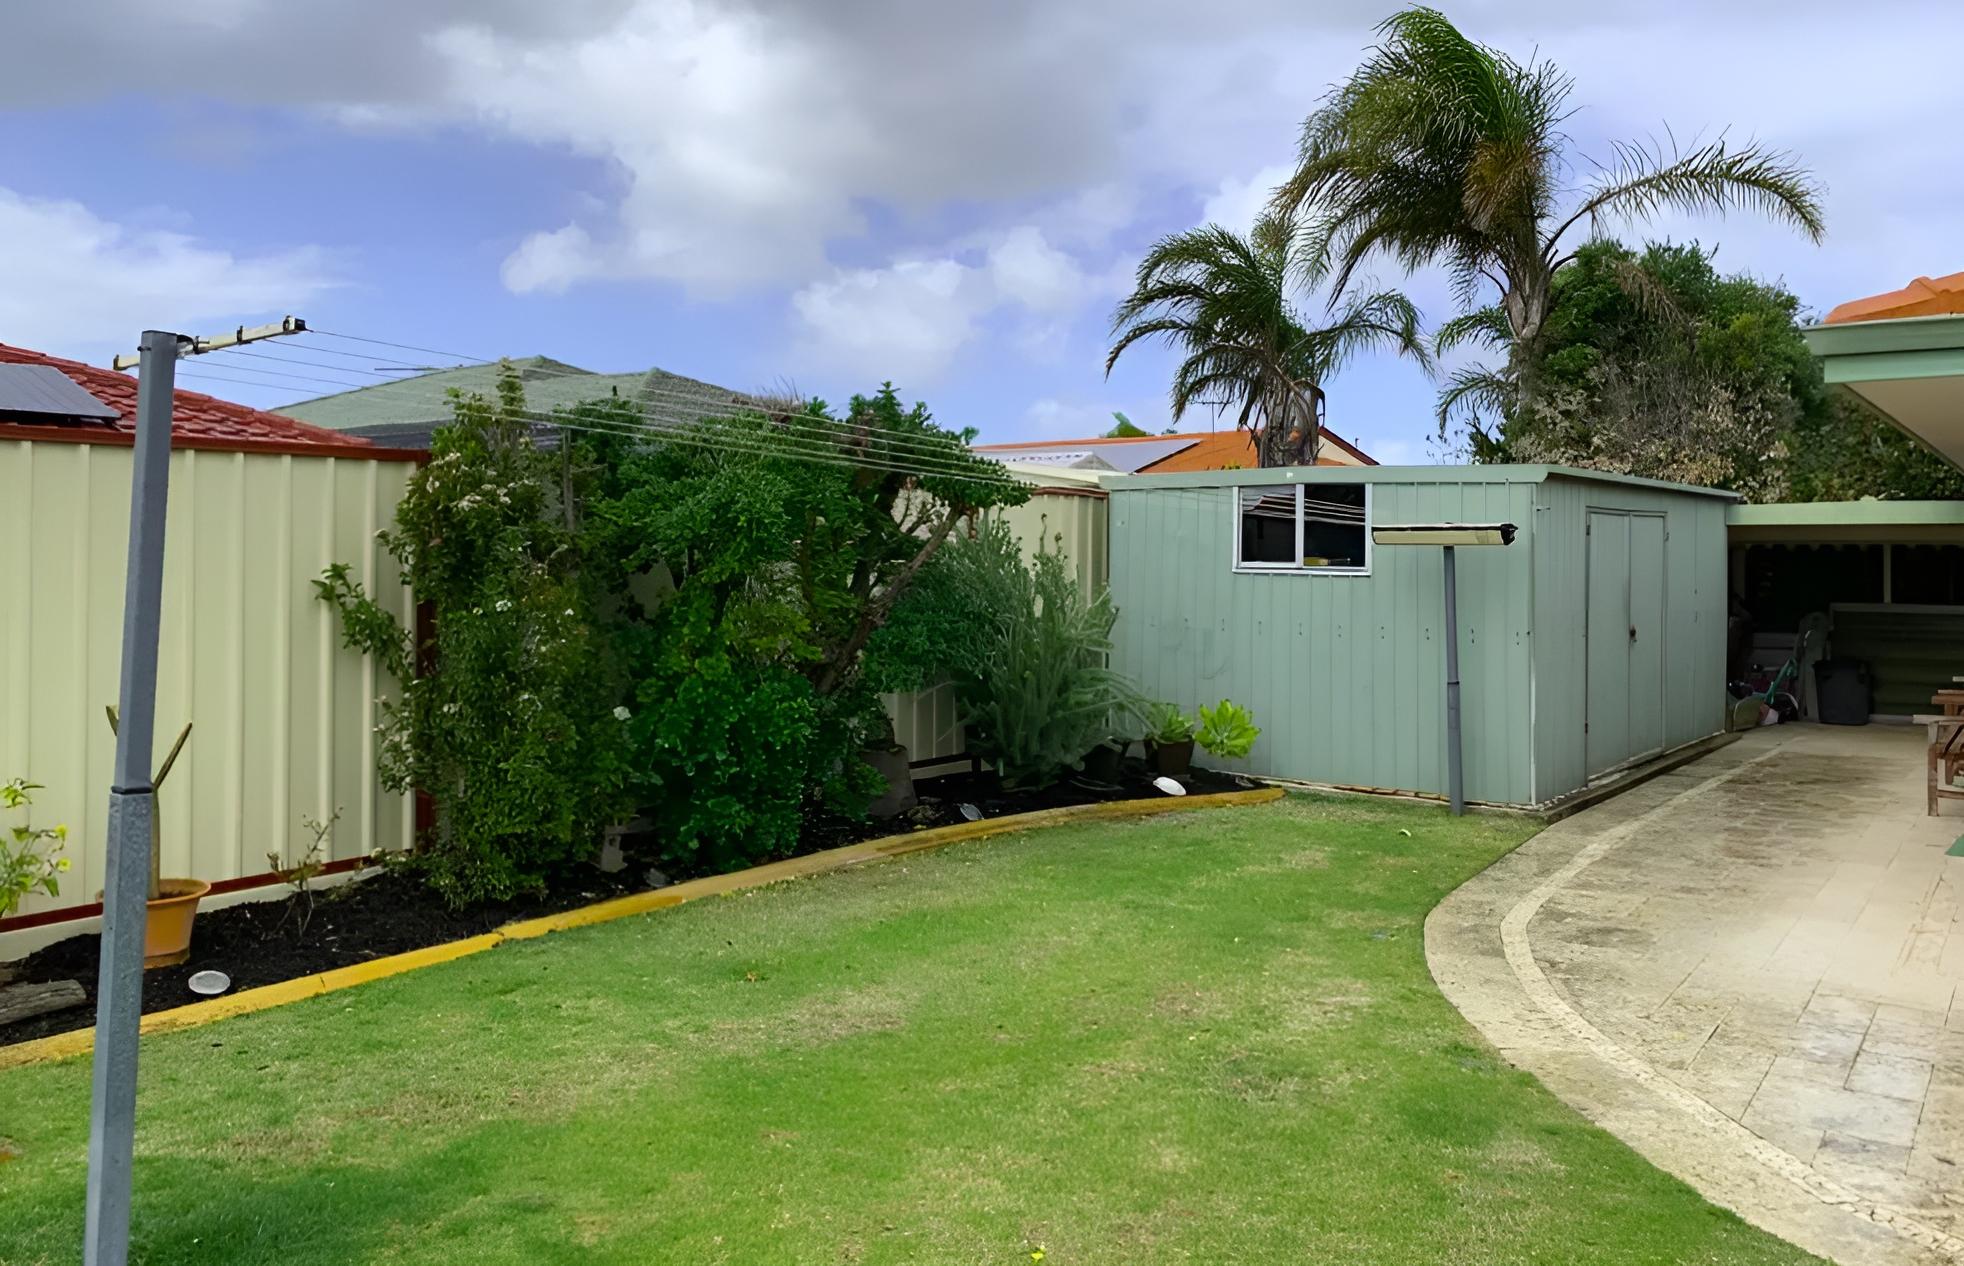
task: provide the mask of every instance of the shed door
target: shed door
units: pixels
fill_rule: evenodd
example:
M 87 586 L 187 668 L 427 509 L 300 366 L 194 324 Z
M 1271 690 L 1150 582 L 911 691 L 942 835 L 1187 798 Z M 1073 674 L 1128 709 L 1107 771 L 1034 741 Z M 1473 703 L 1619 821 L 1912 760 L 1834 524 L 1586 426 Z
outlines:
M 1665 520 L 1662 516 L 1591 510 L 1588 519 L 1586 742 L 1587 771 L 1592 777 L 1659 751 L 1664 745 Z
M 1647 757 L 1661 751 L 1665 744 L 1664 704 L 1665 542 L 1665 520 L 1661 515 L 1630 516 L 1630 694 L 1629 698 L 1630 750 L 1626 759 Z
M 1591 777 L 1622 764 L 1629 756 L 1630 659 L 1628 632 L 1630 621 L 1630 516 L 1593 511 L 1588 515 L 1586 737 L 1587 771 Z

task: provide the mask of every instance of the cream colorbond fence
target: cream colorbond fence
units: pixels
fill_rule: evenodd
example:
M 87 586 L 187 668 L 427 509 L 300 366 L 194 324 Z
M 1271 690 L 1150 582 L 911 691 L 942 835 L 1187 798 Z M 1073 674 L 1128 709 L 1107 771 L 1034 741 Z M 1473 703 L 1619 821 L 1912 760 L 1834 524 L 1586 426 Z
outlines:
M 380 788 L 375 772 L 375 697 L 394 688 L 367 658 L 343 648 L 335 615 L 315 597 L 311 583 L 330 562 L 347 561 L 360 581 L 406 619 L 409 599 L 374 533 L 388 523 L 414 466 L 410 461 L 180 449 L 172 453 L 156 727 L 160 757 L 186 719 L 196 728 L 161 794 L 163 873 L 219 883 L 267 873 L 269 851 L 292 861 L 307 847 L 301 819 L 342 813 L 330 845 L 334 860 L 403 847 L 412 839 L 412 804 Z M 132 451 L 116 445 L 0 440 L 0 528 L 12 581 L 0 598 L 0 778 L 22 776 L 43 784 L 33 810 L 36 823 L 66 823 L 73 868 L 56 899 L 29 899 L 22 915 L 92 903 L 103 883 L 105 815 L 114 746 L 103 709 L 117 698 Z
M 389 523 L 415 465 L 400 452 L 338 457 L 178 448 L 172 454 L 156 731 L 159 757 L 187 719 L 194 733 L 160 797 L 165 873 L 221 884 L 267 877 L 269 851 L 295 862 L 310 840 L 301 821 L 341 811 L 328 860 L 349 860 L 413 843 L 413 803 L 381 788 L 375 772 L 377 697 L 395 689 L 368 658 L 343 648 L 335 614 L 316 598 L 312 582 L 329 563 L 349 562 L 355 579 L 408 621 L 410 597 L 374 535 Z M 21 776 L 39 783 L 33 821 L 67 824 L 72 867 L 57 898 L 29 897 L 18 914 L 29 917 L 92 904 L 104 881 L 103 837 L 113 744 L 102 709 L 117 697 L 132 450 L 118 445 L 0 439 L 0 529 L 12 582 L 0 599 L 0 779 Z M 1074 484 L 1041 488 L 1026 505 L 1004 512 L 1028 551 L 1062 547 L 1086 585 L 1103 584 L 1109 567 L 1103 491 Z M 966 749 L 950 688 L 886 697 L 899 740 L 918 764 L 958 756 Z

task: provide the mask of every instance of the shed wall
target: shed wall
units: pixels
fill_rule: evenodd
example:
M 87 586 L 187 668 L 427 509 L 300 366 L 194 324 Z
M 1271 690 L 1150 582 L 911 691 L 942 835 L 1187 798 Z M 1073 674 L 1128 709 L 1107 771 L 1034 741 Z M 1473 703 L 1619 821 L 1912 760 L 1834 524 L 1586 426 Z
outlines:
M 1439 793 L 1446 791 L 1442 552 L 1435 547 L 1377 546 L 1369 576 L 1243 574 L 1232 570 L 1234 501 L 1232 487 L 1126 487 L 1111 487 L 1111 584 L 1119 609 L 1114 663 L 1149 695 L 1189 709 L 1227 697 L 1252 708 L 1263 733 L 1242 770 L 1292 779 Z M 1460 550 L 1458 570 L 1466 789 L 1470 799 L 1521 804 L 1532 800 L 1533 483 L 1407 480 L 1373 481 L 1372 522 L 1513 521 L 1525 530 L 1514 547 Z
M 325 566 L 338 560 L 401 618 L 410 610 L 397 570 L 375 542 L 415 468 L 409 462 L 179 450 L 172 453 L 156 725 L 159 758 L 187 719 L 196 727 L 160 797 L 164 872 L 218 882 L 267 872 L 269 850 L 294 861 L 306 847 L 300 819 L 342 812 L 330 844 L 332 860 L 405 847 L 412 839 L 412 804 L 381 789 L 375 774 L 375 697 L 392 688 L 368 659 L 342 647 L 338 622 L 310 585 Z M 18 571 L 0 610 L 0 778 L 20 776 L 42 784 L 32 811 L 36 824 L 66 823 L 73 868 L 56 899 L 29 897 L 21 914 L 91 903 L 104 882 L 103 834 L 114 743 L 103 710 L 117 699 L 132 450 L 124 446 L 0 441 L 0 534 Z
M 1594 509 L 1663 514 L 1666 524 L 1665 561 L 1666 628 L 1663 716 L 1666 749 L 1720 732 L 1724 727 L 1727 594 L 1726 501 L 1717 497 L 1557 476 L 1537 485 L 1533 518 L 1534 602 L 1535 800 L 1544 802 L 1587 785 L 1585 730 L 1588 697 L 1586 632 L 1588 513 Z

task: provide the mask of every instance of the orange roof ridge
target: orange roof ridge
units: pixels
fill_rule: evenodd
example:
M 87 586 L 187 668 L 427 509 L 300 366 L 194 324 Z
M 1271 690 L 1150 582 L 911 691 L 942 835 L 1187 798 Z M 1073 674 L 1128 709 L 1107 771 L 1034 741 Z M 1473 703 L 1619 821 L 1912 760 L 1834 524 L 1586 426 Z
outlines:
M 1831 310 L 1824 319 L 1825 324 L 1936 315 L 1964 314 L 1964 271 L 1938 277 L 1919 276 L 1902 289 L 1842 303 Z

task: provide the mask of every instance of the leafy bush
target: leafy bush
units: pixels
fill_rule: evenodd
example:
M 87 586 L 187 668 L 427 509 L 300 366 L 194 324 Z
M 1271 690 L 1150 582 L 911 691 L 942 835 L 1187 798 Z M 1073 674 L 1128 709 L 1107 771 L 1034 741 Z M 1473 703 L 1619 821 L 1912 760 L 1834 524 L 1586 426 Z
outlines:
M 1200 727 L 1196 736 L 1197 744 L 1214 755 L 1227 759 L 1242 759 L 1248 755 L 1261 731 L 1253 722 L 1252 712 L 1224 699 L 1212 709 L 1202 704 L 1199 710 Z
M 1061 552 L 1045 549 L 1026 567 L 1014 538 L 1003 524 L 994 521 L 948 550 L 948 571 L 975 602 L 973 654 L 952 669 L 971 750 L 998 768 L 1006 786 L 1044 786 L 1083 766 L 1083 757 L 1123 721 L 1144 711 L 1140 700 L 1126 679 L 1106 666 L 1116 611 L 1106 590 L 1088 601 Z
M 70 871 L 70 859 L 56 855 L 64 848 L 67 834 L 66 827 L 37 828 L 23 821 L 0 831 L 0 918 L 12 914 L 26 894 L 38 891 L 52 897 L 59 892 L 59 875 Z M 17 778 L 0 784 L 0 808 L 8 810 L 25 809 L 32 805 L 32 791 L 41 789 L 41 785 Z
M 1149 741 L 1158 744 L 1175 744 L 1193 740 L 1195 732 L 1195 720 L 1172 703 L 1160 701 L 1152 704 L 1147 715 L 1146 736 Z
M 861 812 L 884 784 L 859 753 L 891 743 L 891 729 L 876 694 L 914 685 L 946 631 L 934 631 L 933 605 L 910 608 L 927 621 L 910 631 L 884 629 L 964 517 L 983 507 L 1021 501 L 1028 491 L 932 422 L 924 406 L 903 407 L 889 385 L 872 397 L 855 397 L 841 419 L 817 401 L 776 412 L 746 411 L 697 423 L 688 444 L 585 436 L 582 451 L 599 474 L 584 514 L 591 534 L 583 544 L 596 586 L 644 595 L 615 612 L 615 637 L 638 700 L 628 726 L 637 795 L 656 820 L 669 866 L 684 872 L 741 865 L 790 852 L 797 844 L 803 813 L 814 804 L 848 814 Z
M 435 638 L 425 646 L 351 582 L 346 566 L 330 568 L 317 586 L 340 613 L 348 644 L 377 655 L 403 685 L 402 699 L 385 704 L 381 764 L 387 786 L 431 792 L 440 822 L 420 864 L 453 903 L 504 896 L 593 851 L 603 825 L 643 808 L 655 819 L 666 865 L 685 871 L 726 868 L 790 852 L 809 806 L 861 812 L 883 784 L 858 753 L 892 742 L 866 652 L 892 611 L 965 516 L 1024 499 L 1028 491 L 887 387 L 835 418 L 821 401 L 770 408 L 732 405 L 730 416 L 652 420 L 634 400 L 594 400 L 554 414 L 562 442 L 549 454 L 535 448 L 517 377 L 503 373 L 496 404 L 461 397 L 382 539 L 434 616 Z
M 505 372 L 496 405 L 475 397 L 454 400 L 454 420 L 433 436 L 431 461 L 413 476 L 391 528 L 379 536 L 432 616 L 433 635 L 426 644 L 354 583 L 345 564 L 327 568 L 316 589 L 339 612 L 347 645 L 375 656 L 403 687 L 400 699 L 383 701 L 378 762 L 384 784 L 395 791 L 425 790 L 435 801 L 438 827 L 417 859 L 432 885 L 455 906 L 540 888 L 558 866 L 596 853 L 603 825 L 624 815 L 621 724 L 610 714 L 618 693 L 608 654 L 579 581 L 571 533 L 556 504 L 566 472 L 533 445 L 517 378 Z

